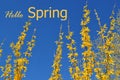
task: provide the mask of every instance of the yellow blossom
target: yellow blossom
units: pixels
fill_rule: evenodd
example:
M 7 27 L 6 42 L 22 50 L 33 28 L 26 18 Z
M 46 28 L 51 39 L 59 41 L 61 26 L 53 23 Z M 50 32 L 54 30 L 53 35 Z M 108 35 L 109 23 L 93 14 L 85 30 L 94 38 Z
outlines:
M 62 41 L 63 37 L 62 39 L 63 34 L 60 28 L 59 39 L 59 41 L 56 41 L 57 46 L 56 53 L 53 65 L 52 64 L 53 70 L 51 76 L 49 79 L 50 80 L 62 80 L 62 75 L 61 77 L 60 70 L 61 64 L 60 64 L 62 56 L 62 44 L 63 42 Z

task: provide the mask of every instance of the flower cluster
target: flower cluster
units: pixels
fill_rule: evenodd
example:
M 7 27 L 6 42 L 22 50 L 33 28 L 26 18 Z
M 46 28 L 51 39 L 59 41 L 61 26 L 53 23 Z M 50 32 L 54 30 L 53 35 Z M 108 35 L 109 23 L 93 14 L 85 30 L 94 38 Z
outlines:
M 92 75 L 94 66 L 94 61 L 95 63 L 94 58 L 95 56 L 93 51 L 92 50 L 92 45 L 89 34 L 90 30 L 87 26 L 87 25 L 90 21 L 90 15 L 89 17 L 90 11 L 87 7 L 88 6 L 87 3 L 84 7 L 83 12 L 84 12 L 83 16 L 83 20 L 81 22 L 82 29 L 80 33 L 82 37 L 81 36 L 82 42 L 82 43 L 81 47 L 85 49 L 86 50 L 82 53 L 83 55 L 83 61 L 84 59 L 83 65 L 82 80 L 90 80 L 90 79 Z
M 90 18 L 89 13 L 90 15 L 90 11 L 91 10 L 87 9 L 88 5 L 85 5 L 84 8 L 83 13 L 84 11 L 83 18 L 84 18 L 81 22 L 81 26 L 85 26 L 90 22 Z
M 6 61 L 6 65 L 5 66 L 1 66 L 3 74 L 0 76 L 5 78 L 3 79 L 5 80 L 12 80 L 12 74 L 11 76 L 12 69 L 12 65 L 10 63 L 12 59 L 12 56 L 10 55 L 9 54 Z
M 10 46 L 12 48 L 14 55 L 16 58 L 14 61 L 14 80 L 21 80 L 24 76 L 24 74 L 22 74 L 22 71 L 25 71 L 26 67 L 25 66 L 25 62 L 27 65 L 28 61 L 26 58 L 22 58 L 21 55 L 22 55 L 20 51 L 22 47 L 22 46 L 24 43 L 24 41 L 26 37 L 26 32 L 28 31 L 29 27 L 31 24 L 30 22 L 26 22 L 26 25 L 24 27 L 23 33 L 22 31 L 21 34 L 18 38 L 18 40 L 16 44 L 15 44 L 12 42 Z
M 32 50 L 35 45 L 35 41 L 36 37 L 35 35 L 36 29 L 34 29 L 34 33 L 32 37 L 31 42 L 30 40 L 27 44 L 28 48 L 27 49 L 25 53 L 24 51 L 25 56 L 30 57 L 32 53 Z
M 30 22 L 26 22 L 26 26 L 25 24 L 23 32 L 21 32 L 21 36 L 18 37 L 18 42 L 15 44 L 12 42 L 10 46 L 12 49 L 14 53 L 15 57 L 20 57 L 21 55 L 20 50 L 22 46 L 24 43 L 24 41 L 26 37 L 26 32 L 28 31 L 29 27 L 31 24 Z
M 96 72 L 96 78 L 99 80 L 110 80 L 111 77 L 114 73 L 114 64 L 115 66 L 114 61 L 112 56 L 114 53 L 114 49 L 113 51 L 114 47 L 113 41 L 114 39 L 114 33 L 113 32 L 115 24 L 115 20 L 113 16 L 114 15 L 114 11 L 113 11 L 111 16 L 110 17 L 111 21 L 110 22 L 110 28 L 107 33 L 106 32 L 107 26 L 106 25 L 102 26 L 100 26 L 100 31 L 98 33 L 100 36 L 102 40 L 103 41 L 101 45 L 98 46 L 98 47 L 101 53 L 102 52 L 104 56 L 104 57 L 101 61 L 97 61 L 96 64 L 97 67 L 93 70 Z M 96 12 L 95 12 L 96 14 L 98 13 Z M 102 66 L 104 66 L 104 70 L 103 67 Z M 108 34 L 106 35 L 104 34 Z
M 51 76 L 49 79 L 50 80 L 62 80 L 62 75 L 61 77 L 60 70 L 61 64 L 60 64 L 62 56 L 62 46 L 63 42 L 62 41 L 63 37 L 62 39 L 63 34 L 61 30 L 60 31 L 59 36 L 59 40 L 57 41 L 56 42 L 57 47 L 56 52 L 56 53 L 53 65 L 52 64 L 53 70 Z
M 14 80 L 20 80 L 26 75 L 22 73 L 22 71 L 26 72 L 27 66 L 26 68 L 25 64 L 28 64 L 29 61 L 25 58 L 19 58 L 15 60 L 14 59 L 14 63 L 17 65 L 15 65 L 14 74 Z
M 68 55 L 68 57 L 70 60 L 71 65 L 69 69 L 69 71 L 71 75 L 74 80 L 81 80 L 80 73 L 80 69 L 78 65 L 78 59 L 77 61 L 78 53 L 76 52 L 75 41 L 72 37 L 73 36 L 73 32 L 72 31 L 68 31 L 68 36 L 66 36 L 67 40 L 69 40 L 69 43 L 67 45 L 68 50 L 70 51 Z M 69 28 L 69 24 L 68 27 Z M 67 29 L 69 30 L 71 29 Z
M 27 69 L 26 63 L 27 64 L 29 64 L 29 62 L 28 58 L 31 56 L 33 47 L 35 46 L 35 42 L 36 36 L 35 35 L 36 29 L 34 30 L 34 34 L 32 36 L 31 40 L 28 42 L 27 47 L 28 47 L 26 51 L 25 50 L 24 55 L 23 57 L 22 52 L 20 52 L 22 48 L 22 47 L 25 43 L 25 39 L 27 35 L 26 33 L 28 32 L 29 26 L 32 24 L 30 22 L 26 22 L 26 25 L 24 26 L 24 30 L 22 31 L 20 37 L 19 35 L 18 40 L 15 45 L 13 42 L 10 44 L 11 49 L 12 48 L 14 55 L 15 58 L 14 63 L 14 67 L 13 68 L 14 72 L 13 70 L 14 74 L 13 79 L 16 80 L 22 80 L 22 79 L 25 75 L 25 73 Z

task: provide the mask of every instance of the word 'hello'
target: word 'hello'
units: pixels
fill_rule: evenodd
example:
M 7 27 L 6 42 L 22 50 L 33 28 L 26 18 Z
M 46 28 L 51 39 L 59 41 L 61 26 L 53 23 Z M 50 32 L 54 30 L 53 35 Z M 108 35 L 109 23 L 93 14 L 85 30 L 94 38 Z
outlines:
M 5 17 L 8 18 L 22 18 L 23 17 L 23 13 L 22 15 L 21 11 L 15 11 L 15 12 L 11 10 L 12 11 L 6 11 L 6 13 Z
M 28 10 L 29 13 L 28 18 L 35 18 L 37 21 L 41 18 L 48 18 L 46 17 L 51 18 L 62 18 L 60 19 L 64 21 L 67 20 L 67 15 L 68 11 L 65 9 L 60 10 L 56 9 L 52 10 L 52 9 L 50 6 L 49 9 L 45 10 L 39 9 L 34 8 L 36 7 L 29 7 Z

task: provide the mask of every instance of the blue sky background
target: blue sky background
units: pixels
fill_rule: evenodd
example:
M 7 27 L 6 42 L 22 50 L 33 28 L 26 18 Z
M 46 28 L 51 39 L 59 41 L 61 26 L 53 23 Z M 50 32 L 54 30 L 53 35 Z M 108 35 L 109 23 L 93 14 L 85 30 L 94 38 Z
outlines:
M 3 39 L 5 39 L 4 46 L 3 44 L 3 49 L 4 49 L 2 58 L 0 58 L 0 65 L 5 65 L 5 58 L 6 60 L 8 54 L 12 53 L 12 51 L 10 47 L 9 46 L 11 42 L 16 42 L 18 37 L 23 29 L 23 25 L 24 26 L 26 21 L 31 20 L 32 24 L 29 31 L 28 30 L 28 35 L 26 41 L 30 40 L 34 28 L 37 28 L 36 36 L 37 36 L 36 42 L 36 46 L 34 47 L 32 56 L 30 59 L 30 64 L 28 65 L 28 69 L 26 75 L 26 77 L 22 80 L 48 80 L 50 76 L 52 71 L 52 67 L 51 67 L 53 63 L 55 52 L 57 46 L 56 46 L 55 42 L 58 38 L 59 31 L 60 25 L 61 24 L 63 25 L 64 39 L 63 50 L 62 59 L 61 64 L 62 62 L 61 73 L 64 80 L 72 80 L 69 74 L 69 73 L 68 69 L 70 65 L 69 60 L 67 57 L 68 51 L 66 48 L 67 39 L 66 41 L 65 36 L 66 34 L 67 36 L 67 27 L 68 21 L 61 21 L 60 19 L 56 18 L 52 19 L 48 18 L 44 19 L 45 18 L 40 19 L 37 21 L 34 19 L 30 19 L 28 18 L 28 14 L 29 14 L 27 10 L 29 7 L 34 6 L 38 9 L 49 9 L 49 7 L 52 7 L 52 9 L 67 9 L 68 11 L 68 17 L 70 21 L 71 30 L 74 32 L 74 39 L 76 40 L 77 50 L 79 53 L 79 60 L 83 58 L 82 57 L 81 54 L 83 50 L 80 47 L 81 42 L 80 37 L 81 37 L 80 34 L 79 35 L 81 29 L 80 22 L 82 18 L 82 13 L 83 7 L 85 4 L 85 0 L 62 0 L 64 1 L 58 0 L 16 0 L 18 1 L 12 0 L 2 0 L 4 1 L 0 1 L 0 41 L 1 43 Z M 88 0 L 88 6 L 91 11 L 91 15 L 90 13 L 91 18 L 91 22 L 89 23 L 89 27 L 91 30 L 90 34 L 92 40 L 96 39 L 97 35 L 97 32 L 95 31 L 99 30 L 99 26 L 98 26 L 96 18 L 94 13 L 94 9 L 96 9 L 99 14 L 99 16 L 101 19 L 102 24 L 107 23 L 109 26 L 109 17 L 113 8 L 114 4 L 117 6 L 115 10 L 117 13 L 117 9 L 119 9 L 120 7 L 120 1 L 118 0 Z M 10 10 L 17 11 L 22 11 L 23 15 L 24 15 L 23 18 L 19 19 L 11 19 L 5 18 L 5 12 Z M 23 49 L 24 51 L 25 49 L 25 45 Z M 93 77 L 92 80 L 95 80 Z M 1 71 L 0 73 L 1 75 Z

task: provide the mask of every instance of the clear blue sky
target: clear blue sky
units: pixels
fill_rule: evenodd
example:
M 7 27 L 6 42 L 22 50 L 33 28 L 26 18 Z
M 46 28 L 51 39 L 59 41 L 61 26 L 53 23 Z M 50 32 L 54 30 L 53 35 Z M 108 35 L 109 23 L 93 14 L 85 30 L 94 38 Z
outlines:
M 4 1 L 0 1 L 0 41 L 1 43 L 4 38 L 5 40 L 3 47 L 4 51 L 3 52 L 3 56 L 4 57 L 0 58 L 0 65 L 4 65 L 5 63 L 4 59 L 6 59 L 7 55 L 10 53 L 12 53 L 11 48 L 10 49 L 9 45 L 12 41 L 15 42 L 17 41 L 17 37 L 19 36 L 21 31 L 23 30 L 23 26 L 25 23 L 25 22 L 29 20 L 28 15 L 29 14 L 27 10 L 30 6 L 34 6 L 38 9 L 47 9 L 50 7 L 52 7 L 54 9 L 67 9 L 68 11 L 68 17 L 70 21 L 71 29 L 74 33 L 74 37 L 76 41 L 77 49 L 80 55 L 83 50 L 80 47 L 81 40 L 80 39 L 80 35 L 79 33 L 81 29 L 80 22 L 82 18 L 82 13 L 83 7 L 85 4 L 85 0 L 40 0 L 2 0 Z M 67 35 L 67 20 L 65 21 L 61 21 L 61 20 L 57 18 L 53 19 L 48 18 L 44 19 L 44 18 L 37 21 L 34 19 L 30 19 L 32 23 L 32 24 L 28 33 L 28 36 L 26 40 L 26 41 L 31 39 L 30 38 L 34 28 L 38 28 L 37 29 L 36 37 L 37 36 L 36 46 L 34 47 L 32 56 L 30 59 L 30 64 L 28 65 L 28 69 L 26 74 L 26 78 L 22 79 L 25 80 L 48 80 L 48 79 L 50 76 L 52 71 L 52 67 L 51 67 L 53 63 L 56 47 L 57 47 L 55 43 L 54 42 L 58 39 L 59 27 L 62 22 L 63 27 L 64 37 L 64 38 L 62 61 L 61 73 L 64 80 L 71 80 L 68 70 L 68 69 L 70 65 L 69 60 L 67 57 L 68 51 L 65 46 L 66 45 L 65 43 L 67 42 L 65 38 L 65 35 Z M 115 10 L 116 12 L 119 7 L 120 9 L 120 1 L 118 0 L 88 0 L 88 6 L 91 11 L 91 21 L 89 24 L 89 26 L 91 30 L 90 35 L 92 36 L 91 39 L 93 40 L 96 38 L 97 34 L 96 30 L 100 30 L 99 29 L 94 13 L 94 9 L 96 9 L 101 19 L 102 24 L 107 23 L 109 26 L 109 17 L 113 8 L 114 4 L 118 5 L 117 6 L 117 8 Z M 9 11 L 8 10 L 18 11 L 22 11 L 23 15 L 24 15 L 22 19 L 6 19 L 5 16 L 5 11 Z M 79 59 L 82 59 L 81 55 L 80 57 L 79 55 Z M 94 79 L 95 78 L 91 79 L 94 80 Z

